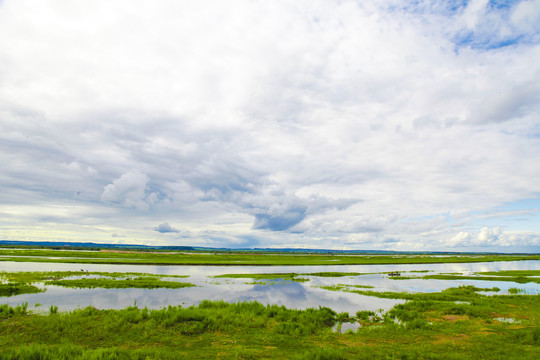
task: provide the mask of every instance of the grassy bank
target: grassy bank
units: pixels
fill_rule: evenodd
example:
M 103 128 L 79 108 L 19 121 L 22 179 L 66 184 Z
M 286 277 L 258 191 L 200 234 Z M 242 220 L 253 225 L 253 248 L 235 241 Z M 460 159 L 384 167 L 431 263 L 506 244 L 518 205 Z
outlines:
M 31 262 L 97 264 L 165 265 L 281 265 L 347 265 L 370 264 L 419 264 L 442 263 L 460 263 L 506 261 L 527 260 L 540 260 L 540 255 L 461 255 L 440 257 L 428 255 L 333 255 L 323 254 L 256 254 L 250 253 L 246 254 L 238 253 L 227 254 L 223 253 L 204 253 L 190 254 L 178 252 L 172 253 L 124 251 L 120 252 L 102 251 L 76 251 L 38 250 L 28 249 L 24 250 L 6 249 L 0 249 L 0 261 Z
M 505 296 L 484 296 L 478 293 L 476 288 L 464 287 L 433 294 L 421 294 L 385 313 L 379 313 L 359 310 L 356 314 L 336 313 L 328 308 L 293 310 L 274 305 L 264 305 L 254 302 L 233 304 L 205 301 L 196 306 L 184 308 L 175 305 L 158 311 L 131 307 L 121 310 L 98 310 L 91 307 L 66 313 L 57 313 L 53 307 L 48 315 L 30 314 L 25 306 L 13 307 L 0 305 L 0 359 L 91 359 L 203 359 L 259 359 L 459 359 L 536 359 L 540 354 L 539 297 L 527 295 Z M 362 326 L 358 330 L 343 333 L 333 332 L 331 327 L 341 321 L 359 322 Z
M 38 293 L 44 291 L 44 290 L 32 285 L 25 283 L 7 283 L 5 284 L 0 284 L 0 297 L 6 297 L 18 295 L 23 294 Z
M 0 273 L 0 280 L 7 283 L 0 285 L 0 296 L 7 296 L 44 291 L 32 285 L 40 282 L 40 284 L 76 288 L 144 288 L 148 289 L 165 288 L 175 289 L 196 286 L 190 283 L 177 281 L 163 280 L 166 279 L 184 278 L 188 276 L 170 275 L 161 275 L 138 273 L 85 272 L 63 271 L 55 272 L 4 272 Z
M 465 280 L 488 281 L 503 281 L 521 283 L 540 283 L 540 270 L 503 270 L 505 271 L 500 271 L 478 272 L 473 275 L 464 275 L 460 273 L 444 274 L 437 274 L 421 276 L 400 276 L 391 278 L 394 280 L 423 279 L 430 280 L 428 279 L 441 280 Z

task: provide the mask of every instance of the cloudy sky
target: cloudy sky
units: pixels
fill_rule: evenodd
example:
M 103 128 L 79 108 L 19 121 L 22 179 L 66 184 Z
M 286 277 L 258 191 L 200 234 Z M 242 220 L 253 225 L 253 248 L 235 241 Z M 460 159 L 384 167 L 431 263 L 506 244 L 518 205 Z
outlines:
M 540 251 L 540 0 L 513 1 L 495 0 L 330 0 L 126 1 L 0 0 L 0 240 L 71 241 L 224 247 L 262 247 L 474 251 Z

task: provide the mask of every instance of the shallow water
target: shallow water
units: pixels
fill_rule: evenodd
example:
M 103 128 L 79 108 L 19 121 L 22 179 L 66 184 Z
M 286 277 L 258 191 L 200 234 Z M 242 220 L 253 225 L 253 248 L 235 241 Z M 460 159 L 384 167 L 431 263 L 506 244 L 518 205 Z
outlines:
M 540 294 L 540 284 L 532 283 L 522 284 L 500 281 L 462 280 L 425 280 L 421 279 L 397 280 L 389 278 L 384 274 L 371 274 L 341 277 L 326 277 L 304 276 L 310 281 L 301 283 L 282 281 L 254 284 L 254 279 L 238 279 L 212 278 L 216 275 L 239 273 L 286 273 L 343 272 L 374 273 L 398 271 L 404 276 L 422 276 L 427 274 L 450 273 L 460 273 L 467 275 L 482 271 L 513 270 L 540 270 L 540 260 L 526 261 L 448 264 L 357 265 L 313 266 L 169 266 L 80 264 L 11 262 L 0 261 L 0 271 L 79 271 L 84 270 L 106 272 L 135 272 L 165 275 L 189 275 L 189 278 L 179 280 L 194 283 L 197 287 L 177 289 L 73 289 L 47 285 L 47 292 L 36 294 L 26 294 L 0 299 L 0 303 L 13 305 L 28 302 L 30 308 L 45 311 L 52 305 L 58 306 L 60 310 L 69 310 L 81 307 L 92 306 L 102 309 L 122 308 L 136 304 L 141 307 L 159 308 L 171 305 L 194 305 L 205 299 L 231 302 L 256 300 L 264 304 L 284 305 L 289 308 L 303 309 L 311 307 L 327 306 L 339 312 L 345 311 L 353 314 L 359 310 L 387 310 L 404 301 L 378 298 L 350 293 L 324 290 L 318 287 L 340 284 L 374 286 L 368 290 L 383 291 L 437 292 L 453 286 L 470 285 L 484 288 L 499 287 L 502 293 L 507 293 L 509 288 L 519 288 L 530 294 Z M 407 273 L 427 269 L 429 273 Z

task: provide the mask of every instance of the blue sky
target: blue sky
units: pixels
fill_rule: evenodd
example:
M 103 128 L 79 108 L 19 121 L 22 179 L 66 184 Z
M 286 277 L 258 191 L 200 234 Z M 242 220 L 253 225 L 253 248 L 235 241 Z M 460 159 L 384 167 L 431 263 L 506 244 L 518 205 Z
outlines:
M 540 252 L 540 0 L 513 1 L 353 0 L 211 1 L 55 1 L 4 0 L 0 2 L 0 162 L 0 238 L 5 240 L 74 241 L 225 247 L 272 247 L 469 251 Z

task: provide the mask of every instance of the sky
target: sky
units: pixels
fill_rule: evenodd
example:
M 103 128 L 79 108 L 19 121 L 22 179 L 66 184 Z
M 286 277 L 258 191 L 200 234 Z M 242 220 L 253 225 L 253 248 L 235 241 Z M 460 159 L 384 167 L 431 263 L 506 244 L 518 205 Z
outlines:
M 79 0 L 0 0 L 0 240 L 58 241 L 242 248 L 312 248 L 372 250 L 540 252 L 540 0 L 510 1 L 464 0 L 207 0 L 203 1 Z

